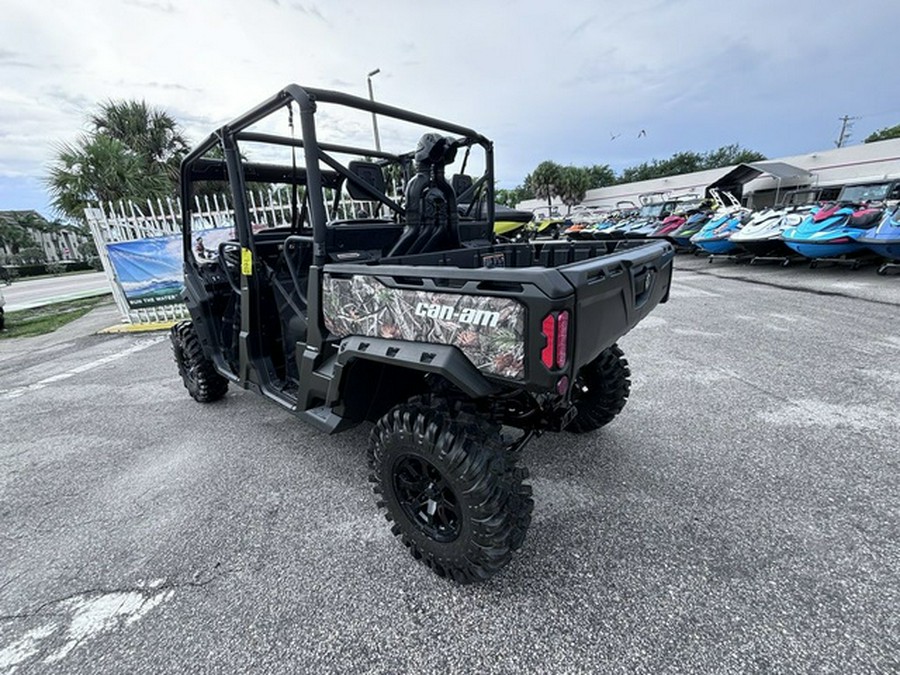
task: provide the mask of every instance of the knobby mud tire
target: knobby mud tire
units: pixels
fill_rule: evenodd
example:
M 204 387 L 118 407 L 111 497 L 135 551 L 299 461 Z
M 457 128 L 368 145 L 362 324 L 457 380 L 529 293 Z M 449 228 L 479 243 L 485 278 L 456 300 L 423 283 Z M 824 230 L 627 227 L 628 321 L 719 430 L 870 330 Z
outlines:
M 400 538 L 412 556 L 441 576 L 462 583 L 482 582 L 497 573 L 510 562 L 513 552 L 522 546 L 530 522 L 533 505 L 531 486 L 523 483 L 528 475 L 527 468 L 516 466 L 516 454 L 505 447 L 498 426 L 474 415 L 422 397 L 395 407 L 379 420 L 372 432 L 369 455 L 370 476 L 378 505 L 392 523 L 392 533 Z M 442 481 L 451 491 L 457 507 L 458 532 L 451 540 L 443 540 L 428 533 L 426 526 L 415 521 L 403 504 L 403 497 L 395 477 L 396 469 L 410 459 L 426 462 L 438 472 Z
M 579 371 L 574 387 L 573 396 L 577 414 L 565 429 L 573 433 L 584 433 L 596 430 L 612 421 L 624 408 L 630 392 L 630 370 L 622 351 L 616 344 L 604 351 L 593 361 Z
M 170 337 L 176 363 L 185 387 L 195 400 L 202 403 L 214 402 L 224 397 L 228 388 L 228 380 L 220 375 L 215 369 L 211 361 L 204 356 L 200 342 L 192 323 L 188 321 L 181 321 L 171 329 Z

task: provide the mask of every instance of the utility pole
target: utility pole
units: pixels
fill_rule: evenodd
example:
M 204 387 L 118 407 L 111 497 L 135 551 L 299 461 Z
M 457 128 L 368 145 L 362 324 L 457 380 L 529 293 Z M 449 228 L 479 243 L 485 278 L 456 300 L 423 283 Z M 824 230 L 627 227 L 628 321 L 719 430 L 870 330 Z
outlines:
M 849 140 L 852 133 L 853 123 L 860 118 L 844 115 L 838 119 L 842 121 L 842 125 L 839 137 L 835 144 L 837 148 L 841 148 Z
M 372 114 L 372 118 L 374 137 L 377 151 L 381 151 L 380 135 L 378 129 L 376 113 L 373 110 Z M 375 102 L 372 83 L 372 77 L 380 73 L 380 68 L 376 68 L 376 69 L 368 73 L 367 78 L 368 90 L 370 101 L 374 103 Z

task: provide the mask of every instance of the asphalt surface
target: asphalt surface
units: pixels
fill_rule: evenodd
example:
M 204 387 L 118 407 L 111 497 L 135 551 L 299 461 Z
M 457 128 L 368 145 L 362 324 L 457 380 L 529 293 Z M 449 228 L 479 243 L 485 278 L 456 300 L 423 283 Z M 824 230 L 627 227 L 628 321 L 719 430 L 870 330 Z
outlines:
M 17 280 L 10 285 L 0 289 L 6 300 L 5 310 L 9 312 L 37 307 L 53 303 L 110 293 L 110 285 L 104 272 L 89 272 L 81 274 L 70 274 L 59 276 Z
M 632 399 L 613 424 L 589 436 L 545 435 L 528 447 L 523 456 L 531 471 L 537 504 L 525 547 L 501 575 L 482 585 L 461 587 L 437 578 L 408 555 L 374 507 L 364 468 L 368 426 L 329 438 L 270 403 L 242 391 L 205 407 L 191 401 L 182 387 L 162 335 L 83 336 L 116 315 L 110 306 L 32 348 L 0 342 L 0 673 L 316 672 L 657 673 L 900 673 L 900 464 L 898 458 L 900 379 L 900 278 L 840 270 L 839 280 L 867 283 L 830 295 L 837 270 L 804 270 L 806 289 L 758 270 L 681 257 L 671 300 L 621 341 L 633 369 Z

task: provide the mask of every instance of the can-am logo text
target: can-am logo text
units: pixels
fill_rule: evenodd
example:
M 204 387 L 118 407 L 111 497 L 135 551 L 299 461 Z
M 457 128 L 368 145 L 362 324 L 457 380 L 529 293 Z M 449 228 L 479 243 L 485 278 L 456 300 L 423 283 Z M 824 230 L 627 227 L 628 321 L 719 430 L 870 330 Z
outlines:
M 463 308 L 457 312 L 453 306 L 429 303 L 418 303 L 415 308 L 415 315 L 439 320 L 452 321 L 485 327 L 497 327 L 500 316 L 499 312 L 472 308 Z

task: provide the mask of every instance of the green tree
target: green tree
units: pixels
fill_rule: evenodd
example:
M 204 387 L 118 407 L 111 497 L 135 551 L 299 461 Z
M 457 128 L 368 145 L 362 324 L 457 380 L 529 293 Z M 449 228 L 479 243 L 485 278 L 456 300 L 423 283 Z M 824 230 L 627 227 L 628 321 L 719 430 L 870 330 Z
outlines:
M 531 174 L 527 175 L 525 181 L 525 186 L 538 198 L 547 200 L 548 207 L 552 212 L 552 198 L 558 195 L 558 185 L 562 168 L 561 166 L 550 160 L 545 160 L 538 165 Z
M 900 125 L 895 125 L 895 126 L 883 128 L 872 133 L 864 139 L 864 143 L 868 143 L 896 138 L 900 138 Z
M 710 151 L 703 155 L 701 164 L 703 169 L 711 169 L 765 160 L 766 156 L 758 152 L 744 148 L 737 144 L 733 144 L 720 147 L 716 150 Z
M 565 166 L 560 169 L 557 181 L 557 194 L 569 210 L 566 213 L 571 212 L 571 207 L 580 203 L 584 198 L 585 194 L 591 183 L 591 176 L 589 170 L 585 168 L 572 166 Z
M 99 112 L 91 117 L 89 131 L 73 143 L 60 144 L 45 180 L 55 209 L 77 222 L 84 222 L 84 208 L 97 202 L 124 199 L 140 201 L 171 196 L 177 189 L 178 166 L 187 149 L 187 144 L 175 121 L 164 112 L 149 107 L 145 102 L 104 102 Z
M 91 116 L 90 121 L 96 133 L 101 134 L 120 141 L 129 151 L 142 159 L 147 170 L 152 173 L 165 172 L 173 182 L 177 182 L 180 161 L 188 151 L 188 144 L 176 121 L 165 112 L 151 107 L 144 101 L 110 101 L 101 104 L 99 112 Z
M 497 189 L 495 192 L 495 199 L 496 203 L 511 207 L 515 207 L 518 203 L 536 197 L 531 191 L 524 186 L 521 185 L 511 189 Z
M 717 168 L 743 163 L 749 163 L 767 159 L 764 155 L 755 151 L 744 148 L 736 144 L 732 144 L 704 153 L 689 151 L 676 153 L 667 159 L 661 160 L 654 159 L 635 166 L 624 169 L 619 178 L 620 183 L 635 182 Z
M 10 212 L 0 216 L 0 247 L 8 250 L 11 255 L 18 255 L 21 250 L 34 246 L 34 240 L 29 230 L 34 218 L 40 218 L 33 212 Z
M 585 169 L 589 178 L 589 184 L 588 189 L 593 189 L 613 185 L 616 183 L 616 178 L 615 173 L 607 164 L 601 165 L 594 165 Z

